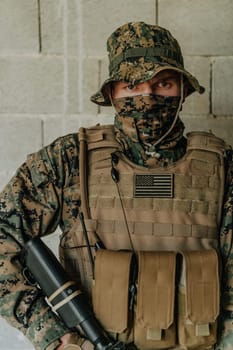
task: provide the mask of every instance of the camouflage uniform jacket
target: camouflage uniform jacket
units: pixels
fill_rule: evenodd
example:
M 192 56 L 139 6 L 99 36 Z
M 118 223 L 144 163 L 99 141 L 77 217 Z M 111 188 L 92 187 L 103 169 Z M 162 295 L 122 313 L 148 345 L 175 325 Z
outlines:
M 78 163 L 79 153 L 78 134 L 71 134 L 60 138 L 37 153 L 30 155 L 25 163 L 20 167 L 15 175 L 0 195 L 0 314 L 13 326 L 21 330 L 33 344 L 36 349 L 55 349 L 61 336 L 68 331 L 59 319 L 51 312 L 37 288 L 29 285 L 25 280 L 17 263 L 14 258 L 26 240 L 33 236 L 44 236 L 55 231 L 58 225 L 63 232 L 67 232 L 77 220 L 79 200 L 72 197 L 72 186 L 79 181 L 79 170 Z M 232 349 L 233 339 L 233 260 L 232 233 L 233 191 L 233 172 L 228 161 L 228 174 L 226 188 L 226 193 L 222 224 L 220 235 L 220 242 L 223 259 L 223 291 L 224 307 L 232 311 L 222 311 L 224 330 L 217 349 Z

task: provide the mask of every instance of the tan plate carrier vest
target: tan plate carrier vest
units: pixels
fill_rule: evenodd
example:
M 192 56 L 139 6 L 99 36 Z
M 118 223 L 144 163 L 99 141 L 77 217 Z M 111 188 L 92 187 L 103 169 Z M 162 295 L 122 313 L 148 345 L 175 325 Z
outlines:
M 107 331 L 128 343 L 133 342 L 140 349 L 210 349 L 216 341 L 217 318 L 219 313 L 219 298 L 218 236 L 224 193 L 224 159 L 225 143 L 211 133 L 203 132 L 192 132 L 187 135 L 187 151 L 184 157 L 175 163 L 165 168 L 158 167 L 149 169 L 137 165 L 128 160 L 115 140 L 113 126 L 97 126 L 89 129 L 81 128 L 79 132 L 80 148 L 80 183 L 82 210 L 91 245 L 95 243 L 97 233 L 107 249 L 93 250 L 95 257 L 95 271 L 93 276 L 82 228 L 79 222 L 61 241 L 61 259 L 71 276 L 80 282 L 85 292 L 92 296 L 93 307 L 97 317 Z M 137 291 L 133 312 L 129 312 L 129 293 L 133 251 L 137 251 L 138 264 Z M 111 174 L 112 166 L 119 173 L 119 180 L 117 184 L 113 181 Z M 111 153 L 117 154 L 118 162 L 112 163 Z

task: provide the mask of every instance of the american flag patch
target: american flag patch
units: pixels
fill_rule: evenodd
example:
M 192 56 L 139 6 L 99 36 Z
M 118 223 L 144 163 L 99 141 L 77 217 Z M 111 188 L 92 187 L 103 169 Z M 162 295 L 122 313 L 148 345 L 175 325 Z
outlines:
M 173 196 L 173 174 L 136 174 L 134 178 L 134 197 L 142 197 L 146 198 L 150 197 L 157 198 L 172 198 Z

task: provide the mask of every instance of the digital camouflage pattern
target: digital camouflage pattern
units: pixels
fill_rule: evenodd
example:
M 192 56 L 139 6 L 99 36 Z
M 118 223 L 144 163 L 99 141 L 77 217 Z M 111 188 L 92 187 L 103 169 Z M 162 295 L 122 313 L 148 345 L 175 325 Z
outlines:
M 114 31 L 107 41 L 107 49 L 109 56 L 109 78 L 103 84 L 99 92 L 91 97 L 91 101 L 100 105 L 106 106 L 111 105 L 108 92 L 109 87 L 109 83 L 116 81 L 124 81 L 136 84 L 149 80 L 161 71 L 165 69 L 173 69 L 183 74 L 187 82 L 188 94 L 197 91 L 203 93 L 204 89 L 199 83 L 196 78 L 184 69 L 184 65 L 182 53 L 179 45 L 177 41 L 168 30 L 156 25 L 150 25 L 143 22 L 130 22 L 120 27 Z
M 79 182 L 78 159 L 78 148 L 77 135 L 70 135 L 56 141 L 36 154 L 30 155 L 25 163 L 20 167 L 15 175 L 0 195 L 0 266 L 1 270 L 0 277 L 0 313 L 10 324 L 19 329 L 25 334 L 38 350 L 44 349 L 55 340 L 53 347 L 58 343 L 57 339 L 63 334 L 67 332 L 66 328 L 49 309 L 43 298 L 36 288 L 29 285 L 23 277 L 19 264 L 15 258 L 22 246 L 30 237 L 38 235 L 43 236 L 55 231 L 58 224 L 65 234 L 77 220 L 79 201 L 79 194 L 72 189 L 74 184 Z
M 163 96 L 149 94 L 147 95 L 140 95 L 129 97 L 114 99 L 114 104 L 117 114 L 115 117 L 115 128 L 118 142 L 121 143 L 127 156 L 135 163 L 141 165 L 150 167 L 167 165 L 181 157 L 185 153 L 186 141 L 183 136 L 184 127 L 183 123 L 177 114 L 181 97 Z M 174 126 L 165 140 L 160 142 L 160 140 L 170 129 L 174 121 Z
M 233 233 L 233 170 L 232 153 L 230 150 L 228 153 L 229 164 L 228 162 L 228 173 L 226 179 L 226 189 L 225 202 L 223 207 L 222 220 L 222 224 L 220 232 L 220 245 L 222 256 L 222 262 L 223 266 L 222 271 L 222 312 L 220 316 L 219 339 L 219 343 L 216 345 L 215 350 L 232 350 L 233 346 L 233 245 L 232 247 Z
M 78 165 L 79 147 L 76 134 L 60 138 L 40 151 L 28 157 L 27 161 L 19 169 L 16 174 L 3 191 L 0 198 L 0 313 L 9 323 L 23 332 L 38 350 L 53 350 L 58 344 L 58 338 L 68 330 L 49 309 L 37 289 L 29 285 L 22 276 L 20 268 L 15 258 L 23 243 L 29 238 L 36 235 L 43 236 L 53 232 L 59 224 L 65 234 L 76 221 L 80 202 L 78 187 L 74 184 L 79 184 L 79 174 Z M 223 260 L 223 278 L 222 290 L 224 310 L 233 310 L 233 274 L 232 270 L 233 260 L 232 233 L 233 191 L 233 168 L 232 163 L 228 162 L 229 168 L 226 186 L 226 194 L 220 238 L 220 243 Z M 222 350 L 232 349 L 233 333 L 233 313 L 224 311 L 220 314 L 222 319 L 219 342 L 215 349 Z M 175 154 L 173 148 L 170 153 Z M 229 152 L 230 159 L 233 153 Z
M 17 259 L 17 255 L 25 242 L 33 236 L 44 236 L 54 231 L 59 225 L 64 236 L 76 222 L 80 203 L 79 172 L 79 147 L 77 134 L 72 134 L 58 139 L 37 153 L 30 155 L 0 195 L 0 314 L 13 326 L 23 332 L 34 345 L 37 350 L 54 350 L 59 343 L 59 338 L 68 330 L 60 320 L 50 310 L 36 287 L 29 284 L 23 276 Z M 110 82 L 122 80 L 135 84 L 150 79 L 162 70 L 167 69 L 172 69 L 184 74 L 188 87 L 188 93 L 195 91 L 202 93 L 204 90 L 193 76 L 184 69 L 182 55 L 177 41 L 171 36 L 170 32 L 160 27 L 146 24 L 142 22 L 131 22 L 117 29 L 110 37 L 107 44 L 110 58 L 109 77 L 104 83 L 100 91 L 92 97 L 92 101 L 101 105 L 111 105 L 107 92 Z M 233 166 L 229 160 L 225 162 L 229 167 L 228 175 L 226 183 L 226 194 L 220 238 L 220 244 L 223 266 L 222 295 L 223 309 L 221 313 L 221 325 L 219 331 L 219 342 L 215 349 L 222 350 L 232 349 L 233 339 L 233 248 L 232 244 L 233 182 Z M 125 154 L 137 164 L 148 166 L 166 166 L 167 162 L 174 162 L 185 154 L 186 141 L 182 135 L 183 127 L 181 123 L 173 130 L 178 133 L 170 134 L 173 139 L 160 147 L 158 162 L 156 157 L 152 157 L 153 148 L 145 151 L 139 142 L 130 141 L 131 136 L 137 140 L 137 136 L 130 123 L 124 116 L 119 114 L 115 119 L 116 137 L 121 144 Z M 229 159 L 232 159 L 232 152 L 229 151 Z

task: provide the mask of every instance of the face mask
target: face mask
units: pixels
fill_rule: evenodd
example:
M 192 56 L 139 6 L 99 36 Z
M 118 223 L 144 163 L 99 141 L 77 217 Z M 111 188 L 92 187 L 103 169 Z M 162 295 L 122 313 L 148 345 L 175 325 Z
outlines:
M 164 96 L 149 94 L 139 95 L 115 99 L 113 103 L 117 113 L 118 124 L 120 123 L 124 127 L 124 131 L 126 135 L 136 142 L 137 138 L 142 144 L 151 145 L 157 144 L 168 133 L 166 140 L 166 143 L 172 136 L 172 129 L 177 127 L 176 118 L 178 121 L 178 113 L 180 106 L 180 96 Z

